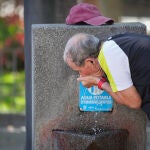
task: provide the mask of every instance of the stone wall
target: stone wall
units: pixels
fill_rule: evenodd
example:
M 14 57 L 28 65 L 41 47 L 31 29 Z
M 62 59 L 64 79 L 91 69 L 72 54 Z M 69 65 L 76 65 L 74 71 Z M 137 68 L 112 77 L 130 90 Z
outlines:
M 78 107 L 79 93 L 79 84 L 76 80 L 78 74 L 70 69 L 64 62 L 62 57 L 65 45 L 68 39 L 74 34 L 79 32 L 83 32 L 93 34 L 101 39 L 105 39 L 110 36 L 120 33 L 129 32 L 134 32 L 144 34 L 146 33 L 146 29 L 144 24 L 138 23 L 123 23 L 125 24 L 115 23 L 117 24 L 106 26 L 78 26 L 74 25 L 70 26 L 63 24 L 36 24 L 32 26 L 32 92 L 33 122 L 33 149 L 38 150 L 52 150 L 52 130 L 59 130 L 66 131 L 71 130 L 82 131 L 85 133 L 92 129 L 95 126 L 100 129 L 127 129 L 129 133 L 127 148 L 130 150 L 145 150 L 146 126 L 146 120 L 144 112 L 140 110 L 136 110 L 130 109 L 124 106 L 114 103 L 114 107 L 112 112 L 81 112 Z

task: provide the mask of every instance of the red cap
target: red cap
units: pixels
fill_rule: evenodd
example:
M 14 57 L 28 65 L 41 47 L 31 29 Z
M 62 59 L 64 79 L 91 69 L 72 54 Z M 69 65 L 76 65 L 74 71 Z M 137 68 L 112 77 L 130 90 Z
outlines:
M 102 16 L 100 12 L 96 6 L 92 4 L 84 3 L 80 3 L 76 5 L 71 8 L 69 14 L 66 19 L 66 24 L 72 25 L 74 24 L 81 23 L 83 22 L 87 24 L 96 26 L 106 24 L 112 24 L 115 22 L 110 18 L 109 18 Z

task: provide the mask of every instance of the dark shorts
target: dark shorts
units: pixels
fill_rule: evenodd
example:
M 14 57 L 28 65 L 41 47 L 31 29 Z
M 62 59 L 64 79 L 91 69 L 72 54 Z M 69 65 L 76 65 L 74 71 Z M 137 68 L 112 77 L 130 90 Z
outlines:
M 146 113 L 149 120 L 150 120 L 150 103 L 148 103 L 142 106 L 142 110 Z

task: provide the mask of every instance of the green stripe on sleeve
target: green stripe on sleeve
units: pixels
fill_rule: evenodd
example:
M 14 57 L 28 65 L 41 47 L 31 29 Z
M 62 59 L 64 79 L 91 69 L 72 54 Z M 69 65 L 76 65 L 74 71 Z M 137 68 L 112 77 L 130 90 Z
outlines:
M 115 83 L 112 75 L 110 71 L 105 57 L 103 49 L 101 49 L 99 55 L 98 56 L 98 60 L 100 64 L 100 65 L 106 74 L 110 83 L 110 85 L 113 91 L 114 92 L 118 91 L 117 88 L 117 87 Z

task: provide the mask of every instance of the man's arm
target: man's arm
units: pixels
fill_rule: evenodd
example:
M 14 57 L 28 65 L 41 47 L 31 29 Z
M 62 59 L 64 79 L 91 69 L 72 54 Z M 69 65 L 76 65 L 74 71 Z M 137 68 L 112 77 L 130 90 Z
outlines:
M 141 106 L 141 102 L 142 102 L 141 98 L 139 94 L 134 86 L 132 86 L 127 89 L 121 91 L 115 92 L 113 92 L 108 82 L 107 82 L 102 85 L 102 89 L 109 93 L 113 98 L 115 101 L 119 103 L 127 106 L 131 108 L 140 108 Z
M 104 90 L 110 94 L 116 102 L 127 106 L 131 108 L 140 108 L 142 100 L 141 99 L 141 98 L 139 94 L 134 86 L 132 86 L 124 90 L 116 92 L 113 92 L 108 82 L 104 82 L 106 83 L 103 83 L 102 88 Z M 90 76 L 86 76 L 84 77 L 79 77 L 77 80 L 81 82 L 82 82 L 83 85 L 89 88 L 89 87 L 93 86 L 97 86 L 99 81 L 99 77 Z

